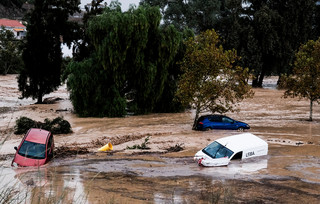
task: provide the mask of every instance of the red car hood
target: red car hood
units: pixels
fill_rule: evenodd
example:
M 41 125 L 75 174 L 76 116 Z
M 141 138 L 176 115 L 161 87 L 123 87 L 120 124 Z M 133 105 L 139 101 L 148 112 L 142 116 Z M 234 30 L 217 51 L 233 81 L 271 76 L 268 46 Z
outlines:
M 16 154 L 14 160 L 11 162 L 19 164 L 17 165 L 19 166 L 40 166 L 45 164 L 47 160 L 46 158 L 44 159 L 33 159 L 24 157 L 18 154 Z

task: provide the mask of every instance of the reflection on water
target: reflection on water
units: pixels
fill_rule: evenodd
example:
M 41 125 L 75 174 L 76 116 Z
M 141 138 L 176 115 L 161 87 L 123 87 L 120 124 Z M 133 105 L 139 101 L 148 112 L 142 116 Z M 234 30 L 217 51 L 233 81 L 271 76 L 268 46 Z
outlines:
M 69 198 L 72 199 L 77 203 L 86 203 L 87 199 L 86 198 L 86 194 L 83 187 L 82 180 L 80 177 L 80 170 L 78 169 L 74 169 L 74 172 L 70 175 L 67 177 L 68 176 L 64 175 L 64 189 L 73 189 L 74 192 L 72 193 L 73 195 Z
M 25 190 L 27 196 L 25 199 L 35 202 L 39 200 L 44 201 L 57 200 L 61 199 L 68 203 L 90 203 L 111 202 L 120 203 L 125 202 L 134 203 L 142 200 L 151 201 L 155 203 L 194 203 L 192 198 L 197 197 L 197 199 L 206 201 L 211 199 L 216 192 L 220 194 L 221 186 L 217 187 L 215 181 L 219 180 L 230 179 L 235 173 L 246 175 L 262 168 L 266 168 L 267 163 L 266 159 L 259 161 L 253 165 L 249 163 L 243 163 L 237 160 L 228 167 L 214 168 L 204 168 L 200 167 L 190 159 L 168 159 L 164 158 L 165 162 L 136 160 L 84 160 L 64 161 L 39 168 L 27 168 L 5 169 L 11 176 L 7 177 L 8 173 L 4 174 L 9 181 L 19 182 L 19 186 Z M 125 195 L 124 190 L 131 193 Z M 206 191 L 211 192 L 207 195 Z
M 5 189 L 12 188 L 12 192 L 18 190 L 20 193 L 19 201 L 42 202 L 48 202 L 62 200 L 66 203 L 94 203 L 104 198 L 109 202 L 117 200 L 132 202 L 136 202 L 137 200 L 146 199 L 155 203 L 164 203 L 168 202 L 177 203 L 184 203 L 191 197 L 196 196 L 189 193 L 195 189 L 202 189 L 203 192 L 207 188 L 201 187 L 203 181 L 199 182 L 198 177 L 205 177 L 206 185 L 215 185 L 214 181 L 223 179 L 232 179 L 235 174 L 239 175 L 243 178 L 251 173 L 267 167 L 267 159 L 263 159 L 254 163 L 234 161 L 227 167 L 211 168 L 206 168 L 200 167 L 190 159 L 163 158 L 165 162 L 136 160 L 81 160 L 53 162 L 42 167 L 9 168 L 1 167 L 1 189 Z M 138 195 L 133 196 L 129 195 L 124 196 L 119 189 L 126 189 L 130 192 Z M 101 196 L 102 191 L 103 193 L 110 192 L 109 197 Z M 204 200 L 207 200 L 206 196 L 202 195 Z M 146 189 L 151 192 L 145 192 Z
M 241 179 L 251 177 L 256 177 L 254 178 L 260 177 L 262 178 L 266 176 L 262 174 L 256 175 L 258 174 L 260 170 L 267 169 L 268 165 L 268 161 L 267 158 L 263 157 L 264 158 L 254 158 L 247 160 L 249 161 L 243 160 L 244 161 L 236 160 L 231 160 L 231 161 L 228 166 L 224 166 L 216 168 L 206 168 L 204 167 L 200 169 L 200 172 L 205 174 L 206 175 L 214 175 L 212 174 L 218 175 L 224 178 L 234 178 Z
M 200 167 L 190 158 L 170 158 L 162 157 L 157 161 L 147 161 L 142 159 L 118 158 L 114 156 L 100 159 L 83 159 L 55 160 L 47 165 L 40 168 L 16 168 L 16 169 L 1 167 L 1 189 L 7 188 L 7 183 L 12 185 L 21 192 L 19 199 L 29 200 L 27 203 L 50 203 L 54 202 L 69 203 L 190 203 L 213 203 L 227 200 L 231 203 L 245 201 L 254 201 L 258 198 L 265 202 L 269 201 L 268 195 L 275 194 L 286 195 L 289 191 L 292 195 L 291 202 L 294 196 L 300 196 L 301 191 L 319 190 L 319 185 L 279 176 L 270 176 L 270 164 L 273 170 L 276 166 L 273 158 L 255 158 L 249 161 L 232 160 L 228 166 L 208 168 Z M 301 198 L 312 203 L 318 198 L 319 194 L 305 194 Z M 302 168 L 297 165 L 291 164 L 292 172 L 297 168 Z M 289 198 L 282 200 L 280 195 L 277 201 L 284 202 Z M 291 183 L 289 188 L 282 183 Z M 295 188 L 301 188 L 297 191 L 291 191 Z M 300 187 L 305 185 L 304 190 Z
M 9 168 L 2 166 L 0 168 L 0 190 L 2 202 L 5 194 L 9 199 L 18 203 L 24 202 L 29 203 L 56 203 L 60 202 L 65 203 L 87 203 L 86 197 L 80 176 L 79 170 L 75 170 L 74 172 L 68 170 L 65 172 L 57 172 L 56 169 L 48 166 L 44 166 L 39 168 L 35 167 L 13 168 Z
M 169 200 L 166 195 L 160 192 L 155 192 L 154 195 L 154 203 L 161 204 L 159 203 L 164 203 L 169 202 L 166 200 Z M 171 200 L 170 198 L 171 203 L 184 203 L 183 196 L 181 196 L 181 193 L 177 192 L 173 192 L 172 195 L 173 193 Z
M 2 202 L 8 200 L 6 199 L 17 200 L 17 204 L 22 197 L 25 198 L 27 195 L 27 189 L 23 186 L 19 180 L 15 178 L 15 174 L 16 175 L 13 169 L 6 167 L 2 166 L 2 163 L 0 166 L 0 193 L 1 197 L 0 201 Z
M 261 170 L 267 168 L 268 161 L 267 158 L 261 158 L 251 159 L 248 161 L 232 160 L 228 166 L 218 167 L 213 168 L 203 167 L 198 166 L 196 162 L 193 161 L 193 158 L 168 158 L 162 157 L 162 161 L 153 161 L 122 159 L 116 159 L 86 160 L 85 161 L 79 160 L 72 161 L 72 165 L 82 169 L 85 167 L 88 171 L 95 172 L 117 172 L 142 176 L 147 177 L 160 177 L 164 175 L 169 177 L 182 176 L 204 175 L 204 176 L 224 178 L 229 179 L 233 179 L 236 174 L 239 176 L 236 178 L 246 178 L 249 176 L 253 176 Z

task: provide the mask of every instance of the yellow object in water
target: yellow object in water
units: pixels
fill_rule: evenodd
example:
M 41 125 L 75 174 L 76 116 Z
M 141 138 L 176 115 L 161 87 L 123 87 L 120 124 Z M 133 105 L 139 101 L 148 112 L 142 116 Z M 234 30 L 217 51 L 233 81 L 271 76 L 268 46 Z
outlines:
M 113 150 L 113 146 L 109 141 L 109 143 L 105 145 L 99 149 L 97 150 L 100 151 L 109 151 Z

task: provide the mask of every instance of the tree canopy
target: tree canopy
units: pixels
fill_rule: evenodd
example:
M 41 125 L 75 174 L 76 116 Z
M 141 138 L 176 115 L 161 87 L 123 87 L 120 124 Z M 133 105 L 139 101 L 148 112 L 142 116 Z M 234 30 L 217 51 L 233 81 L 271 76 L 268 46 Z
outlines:
M 0 4 L 4 5 L 2 6 L 11 7 L 16 6 L 20 8 L 22 5 L 22 4 L 26 2 L 28 0 L 2 0 Z
M 86 58 L 90 57 L 90 55 L 94 50 L 94 48 L 91 42 L 87 32 L 89 20 L 94 17 L 103 13 L 104 7 L 102 4 L 103 0 L 92 0 L 91 5 L 89 6 L 85 6 L 85 12 L 82 19 L 82 24 L 80 24 L 76 33 L 76 34 L 73 47 L 73 59 L 76 61 L 81 61 L 85 59 Z
M 294 53 L 298 50 L 299 46 L 311 39 L 315 40 L 319 35 L 320 6 L 317 0 L 285 0 L 281 1 L 275 0 L 209 0 L 205 1 L 201 0 L 193 0 L 189 1 L 177 0 L 173 1 L 163 0 L 141 0 L 141 4 L 159 5 L 162 11 L 164 24 L 173 24 L 179 29 L 189 28 L 197 33 L 205 31 L 208 29 L 215 29 L 221 38 L 221 42 L 226 49 L 236 49 L 241 58 L 240 62 L 242 66 L 248 67 L 255 77 L 253 81 L 253 86 L 257 87 L 261 87 L 265 76 L 276 75 L 280 75 L 283 73 L 290 73 L 291 69 L 290 65 L 293 61 L 294 57 Z
M 159 101 L 163 102 L 167 100 L 169 105 L 176 106 L 172 103 L 173 97 L 173 93 L 170 98 L 163 97 L 163 91 L 168 88 L 173 87 L 174 89 L 175 84 L 168 85 L 167 82 L 175 75 L 177 67 L 173 65 L 174 60 L 181 49 L 182 39 L 184 35 L 176 30 L 173 26 L 160 26 L 161 15 L 159 8 L 146 6 L 141 6 L 137 8 L 131 8 L 126 12 L 122 12 L 118 3 L 114 2 L 106 8 L 102 14 L 89 20 L 88 26 L 86 34 L 92 50 L 92 55 L 83 61 L 75 62 L 70 65 L 67 71 L 68 76 L 68 87 L 71 92 L 71 99 L 78 114 L 84 116 L 122 116 L 128 111 L 137 114 L 152 112 L 156 110 L 161 111 L 157 105 Z M 90 91 L 91 87 L 82 86 L 78 89 L 79 80 L 86 84 L 90 83 L 96 92 L 96 94 Z M 101 75 L 95 81 L 93 75 Z M 83 97 L 83 92 L 89 93 L 87 97 Z M 94 68 L 86 67 L 93 65 L 94 62 Z M 101 106 L 105 107 L 99 112 Z
M 296 54 L 292 74 L 288 76 L 284 77 L 283 83 L 286 88 L 284 95 L 286 97 L 292 97 L 307 98 L 310 102 L 310 111 L 309 120 L 312 121 L 313 103 L 316 102 L 320 103 L 320 37 L 317 41 L 310 40 L 305 44 L 301 46 L 299 50 Z
M 13 32 L 2 27 L 1 29 L 0 27 L 0 74 L 17 73 L 19 72 L 23 65 L 21 54 L 21 48 L 19 47 L 21 42 L 19 40 L 15 39 Z
M 72 0 L 68 1 L 62 0 L 34 0 L 34 8 L 27 18 L 27 31 L 26 42 L 23 54 L 23 59 L 25 66 L 22 70 L 18 78 L 19 88 L 22 94 L 22 98 L 32 97 L 33 99 L 37 99 L 37 103 L 42 103 L 43 96 L 57 89 L 60 84 L 61 68 L 62 61 L 61 42 L 70 43 L 73 38 L 73 31 L 76 26 L 73 22 L 68 22 L 69 15 L 71 15 L 78 10 L 79 0 Z
M 219 37 L 214 30 L 209 30 L 200 34 L 194 38 L 190 38 L 186 43 L 187 50 L 181 66 L 184 72 L 179 82 L 177 94 L 178 99 L 184 104 L 189 105 L 196 110 L 194 128 L 200 112 L 208 111 L 222 113 L 235 110 L 234 105 L 244 99 L 244 98 L 252 96 L 253 92 L 247 82 L 249 75 L 248 69 L 236 65 L 236 61 L 239 60 L 235 50 L 224 50 L 222 46 L 219 43 Z

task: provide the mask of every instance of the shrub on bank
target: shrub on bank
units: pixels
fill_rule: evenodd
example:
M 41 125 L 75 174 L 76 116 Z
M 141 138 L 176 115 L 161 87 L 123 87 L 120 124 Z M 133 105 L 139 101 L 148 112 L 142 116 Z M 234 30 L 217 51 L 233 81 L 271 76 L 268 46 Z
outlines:
M 20 118 L 16 120 L 16 124 L 14 127 L 15 134 L 24 134 L 31 128 L 39 128 L 47 130 L 53 133 L 54 134 L 64 134 L 71 133 L 72 131 L 70 123 L 66 120 L 63 119 L 63 117 L 58 117 L 52 120 L 46 118 L 43 123 L 38 121 L 33 120 L 27 117 L 20 117 Z

